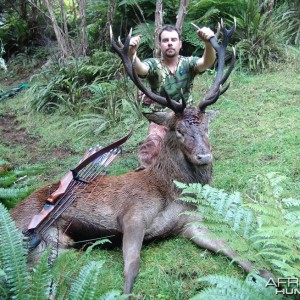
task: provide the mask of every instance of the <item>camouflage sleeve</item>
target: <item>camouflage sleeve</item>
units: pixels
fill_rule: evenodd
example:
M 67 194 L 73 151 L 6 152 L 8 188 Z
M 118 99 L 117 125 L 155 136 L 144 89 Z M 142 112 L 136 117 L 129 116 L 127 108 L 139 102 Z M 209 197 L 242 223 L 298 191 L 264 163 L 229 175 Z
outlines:
M 194 56 L 190 56 L 192 57 L 189 57 L 189 62 L 191 71 L 194 73 L 193 75 L 199 74 L 196 69 L 197 63 L 199 59 L 199 57 Z
M 154 58 L 150 58 L 143 60 L 143 63 L 147 65 L 149 68 L 147 75 L 146 74 L 145 78 L 147 77 L 151 77 L 155 75 L 157 71 L 156 72 L 157 68 L 157 60 Z

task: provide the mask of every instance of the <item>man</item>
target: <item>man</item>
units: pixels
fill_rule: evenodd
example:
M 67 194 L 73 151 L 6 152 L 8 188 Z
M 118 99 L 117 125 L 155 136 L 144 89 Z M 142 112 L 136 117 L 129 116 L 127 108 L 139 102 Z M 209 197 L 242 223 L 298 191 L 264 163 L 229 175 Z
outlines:
M 135 61 L 136 70 L 139 76 L 148 80 L 152 90 L 164 96 L 164 89 L 168 93 L 171 99 L 179 101 L 183 95 L 188 104 L 192 104 L 191 93 L 194 77 L 208 68 L 214 63 L 216 56 L 215 51 L 209 41 L 214 35 L 213 31 L 206 27 L 197 30 L 197 34 L 201 40 L 205 41 L 205 49 L 202 57 L 184 57 L 179 55 L 182 45 L 181 35 L 176 27 L 171 25 L 165 25 L 159 33 L 159 44 L 161 53 L 161 57 L 157 58 L 152 58 L 141 61 L 137 56 L 136 52 L 142 36 L 140 35 L 131 38 L 130 43 L 129 54 Z M 148 167 L 153 163 L 160 149 L 161 144 L 167 128 L 150 122 L 149 130 L 147 138 L 141 147 L 138 155 L 141 165 L 140 169 Z

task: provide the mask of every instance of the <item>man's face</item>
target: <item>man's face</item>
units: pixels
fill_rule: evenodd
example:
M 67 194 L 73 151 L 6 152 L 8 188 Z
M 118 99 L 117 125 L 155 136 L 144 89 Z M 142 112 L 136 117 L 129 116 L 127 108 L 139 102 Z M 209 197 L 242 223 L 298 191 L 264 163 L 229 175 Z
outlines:
M 161 39 L 160 44 L 161 50 L 163 57 L 171 58 L 179 55 L 179 52 L 182 46 L 182 44 L 181 40 L 180 40 L 177 32 L 175 31 L 163 31 L 161 34 Z

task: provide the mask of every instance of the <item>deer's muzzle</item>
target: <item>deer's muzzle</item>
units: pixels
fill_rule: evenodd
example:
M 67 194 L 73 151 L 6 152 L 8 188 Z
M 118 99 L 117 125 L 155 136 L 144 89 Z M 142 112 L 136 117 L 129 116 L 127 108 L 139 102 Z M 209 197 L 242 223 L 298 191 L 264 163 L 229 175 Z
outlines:
M 197 162 L 201 165 L 204 165 L 212 163 L 213 159 L 213 158 L 212 154 L 197 154 L 196 157 Z

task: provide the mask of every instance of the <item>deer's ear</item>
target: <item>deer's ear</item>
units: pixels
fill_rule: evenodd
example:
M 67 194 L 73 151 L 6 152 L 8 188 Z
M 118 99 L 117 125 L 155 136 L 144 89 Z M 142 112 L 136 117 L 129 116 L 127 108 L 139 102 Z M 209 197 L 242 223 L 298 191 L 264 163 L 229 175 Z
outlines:
M 206 118 L 207 118 L 209 123 L 213 121 L 220 112 L 219 110 L 209 110 L 205 111 Z
M 165 125 L 169 126 L 171 125 L 174 118 L 174 113 L 172 112 L 154 112 L 150 113 L 143 113 L 144 116 L 150 121 L 155 123 L 159 125 Z

